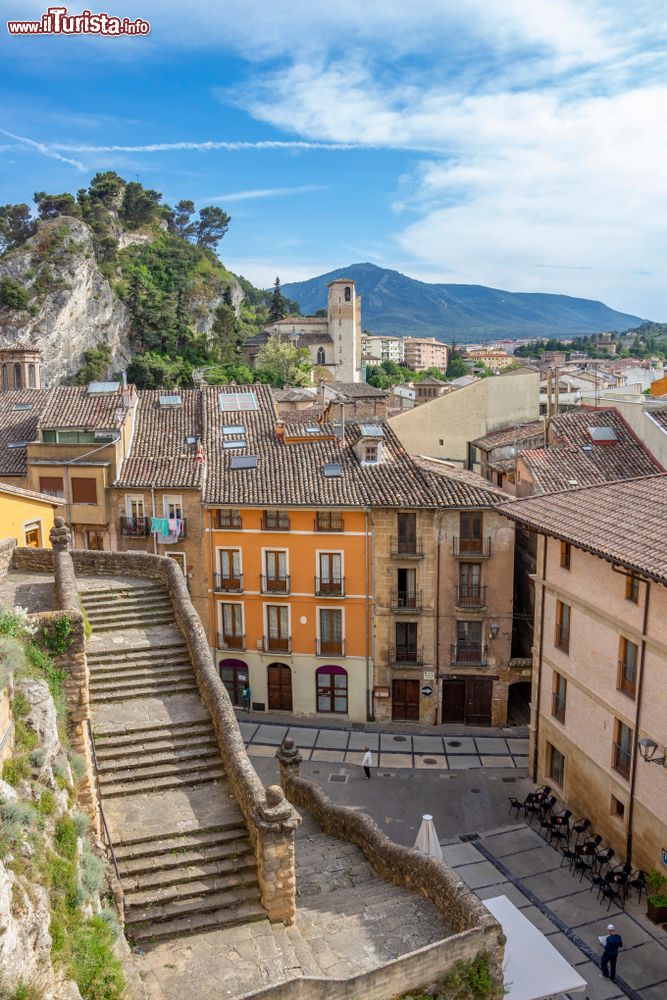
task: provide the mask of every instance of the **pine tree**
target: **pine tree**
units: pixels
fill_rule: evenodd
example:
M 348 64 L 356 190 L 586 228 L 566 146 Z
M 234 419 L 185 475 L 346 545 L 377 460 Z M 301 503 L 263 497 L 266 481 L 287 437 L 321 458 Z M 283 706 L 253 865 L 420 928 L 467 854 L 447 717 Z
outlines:
M 288 314 L 287 304 L 282 293 L 280 280 L 277 276 L 273 287 L 273 291 L 269 308 L 268 318 L 270 323 L 274 323 L 284 318 Z

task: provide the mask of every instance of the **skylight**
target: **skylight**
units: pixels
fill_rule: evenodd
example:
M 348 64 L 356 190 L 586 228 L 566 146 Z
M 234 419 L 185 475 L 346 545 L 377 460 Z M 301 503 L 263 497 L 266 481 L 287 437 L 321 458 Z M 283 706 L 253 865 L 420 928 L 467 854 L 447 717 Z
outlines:
M 101 381 L 97 382 L 91 382 L 88 386 L 88 393 L 91 395 L 111 394 L 116 392 L 120 386 L 120 382 L 104 382 Z
M 177 407 L 181 405 L 182 397 L 177 394 L 170 394 L 168 395 L 161 395 L 159 398 L 159 405 L 162 407 Z
M 341 476 L 341 467 L 340 463 L 328 463 L 323 466 L 323 474 L 325 478 L 335 478 Z
M 24 411 L 31 410 L 33 405 L 32 403 L 16 403 L 12 408 L 13 411 Z
M 227 424 L 222 426 L 223 435 L 226 437 L 229 436 L 245 436 L 246 430 L 244 425 L 238 424 Z
M 186 445 L 191 445 L 196 443 L 196 436 L 188 435 L 190 436 L 186 436 L 185 441 Z
M 313 435 L 319 435 L 321 432 L 321 428 L 317 425 L 306 425 L 305 430 L 306 434 Z
M 243 455 L 239 456 L 235 456 L 231 458 L 230 469 L 234 470 L 255 469 L 257 468 L 258 461 L 258 457 L 253 455 Z
M 361 424 L 361 431 L 362 435 L 370 437 L 383 437 L 383 429 L 381 425 L 377 424 Z
M 230 412 L 259 411 L 259 406 L 257 397 L 255 392 L 245 392 L 243 393 L 219 393 L 219 407 L 222 412 Z
M 615 442 L 619 439 L 615 428 L 607 426 L 587 427 L 588 434 L 595 443 L 608 443 Z
M 16 441 L 12 442 L 9 442 L 7 446 L 9 448 L 23 448 L 28 446 L 32 442 L 28 441 Z

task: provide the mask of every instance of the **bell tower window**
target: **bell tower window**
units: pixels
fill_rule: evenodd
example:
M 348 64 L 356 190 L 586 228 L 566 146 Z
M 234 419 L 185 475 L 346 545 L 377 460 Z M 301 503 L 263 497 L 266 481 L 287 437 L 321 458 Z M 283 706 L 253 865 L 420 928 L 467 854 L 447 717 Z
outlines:
M 350 302 L 351 300 L 351 288 L 347 285 L 344 290 L 344 301 L 346 302 Z
M 326 362 L 325 351 L 323 347 L 319 347 L 317 351 L 317 365 L 324 365 Z

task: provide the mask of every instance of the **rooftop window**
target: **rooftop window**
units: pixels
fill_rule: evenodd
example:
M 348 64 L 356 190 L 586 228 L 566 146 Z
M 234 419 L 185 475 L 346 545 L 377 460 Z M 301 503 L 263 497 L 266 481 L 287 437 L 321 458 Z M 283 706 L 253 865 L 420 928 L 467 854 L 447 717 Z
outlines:
M 377 424 L 361 424 L 361 432 L 363 436 L 372 437 L 383 437 L 383 429 L 381 425 Z
M 233 470 L 242 470 L 257 469 L 258 457 L 253 455 L 243 455 L 241 456 L 235 456 L 231 458 L 230 467 Z
M 24 411 L 31 410 L 33 405 L 32 403 L 16 403 L 12 408 L 13 411 Z
M 595 427 L 588 427 L 587 430 L 590 437 L 593 442 L 600 444 L 616 442 L 619 439 L 615 428 L 606 426 L 597 426 Z
M 21 448 L 25 447 L 31 443 L 30 441 L 16 441 L 8 443 L 7 448 Z
M 256 393 L 251 391 L 242 393 L 219 393 L 219 407 L 222 412 L 234 412 L 255 411 L 259 411 L 259 406 Z
M 168 394 L 159 396 L 159 404 L 161 408 L 179 407 L 182 402 L 182 397 L 177 394 Z
M 88 386 L 88 395 L 99 395 L 116 393 L 121 383 L 117 382 L 103 382 L 91 382 Z
M 341 467 L 340 463 L 328 463 L 323 466 L 323 474 L 325 478 L 336 478 L 341 476 Z

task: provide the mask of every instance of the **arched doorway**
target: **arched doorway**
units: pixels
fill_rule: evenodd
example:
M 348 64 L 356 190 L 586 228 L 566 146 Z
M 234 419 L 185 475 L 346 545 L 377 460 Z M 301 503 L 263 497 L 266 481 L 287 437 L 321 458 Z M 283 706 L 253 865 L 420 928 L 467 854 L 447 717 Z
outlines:
M 316 706 L 318 712 L 342 714 L 348 714 L 348 681 L 347 672 L 343 667 L 328 665 L 316 669 Z
M 267 667 L 268 693 L 268 709 L 288 712 L 292 712 L 292 691 L 291 670 L 288 665 L 281 663 L 272 663 Z
M 220 661 L 219 666 L 220 676 L 234 706 L 242 706 L 242 690 L 249 681 L 249 668 L 245 662 L 237 659 L 228 658 Z
M 530 718 L 531 682 L 526 681 L 512 683 L 509 687 L 508 698 L 508 709 L 507 720 L 509 725 L 521 726 L 529 725 Z

